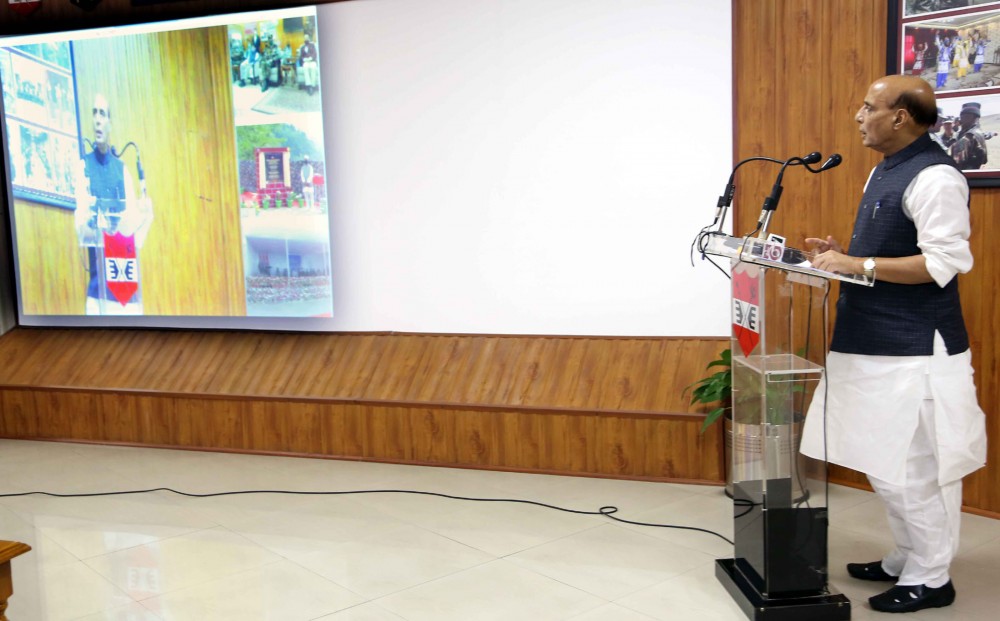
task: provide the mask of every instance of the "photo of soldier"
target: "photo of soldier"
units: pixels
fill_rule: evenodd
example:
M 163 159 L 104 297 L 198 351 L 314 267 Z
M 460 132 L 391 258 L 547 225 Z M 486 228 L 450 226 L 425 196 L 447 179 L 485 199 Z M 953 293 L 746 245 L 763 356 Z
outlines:
M 960 115 L 962 129 L 951 149 L 952 155 L 961 170 L 980 170 L 988 163 L 988 156 L 986 143 L 987 137 L 980 127 L 981 105 L 977 102 L 969 102 L 963 105 Z
M 957 167 L 966 172 L 1000 170 L 1000 138 L 996 138 L 1000 130 L 1000 95 L 989 95 L 966 99 L 955 98 L 938 100 L 942 110 L 939 115 L 942 120 L 941 129 L 938 135 L 940 145 L 943 141 L 947 146 L 946 150 L 955 160 Z M 932 138 L 937 134 L 932 133 Z
M 947 150 L 955 143 L 957 139 L 954 129 L 954 119 L 945 116 L 941 123 L 940 143 Z

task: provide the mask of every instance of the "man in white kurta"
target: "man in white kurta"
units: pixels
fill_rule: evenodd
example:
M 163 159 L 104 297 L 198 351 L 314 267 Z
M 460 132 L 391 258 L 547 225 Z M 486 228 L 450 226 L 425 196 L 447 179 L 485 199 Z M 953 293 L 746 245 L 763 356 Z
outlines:
M 856 118 L 865 145 L 887 156 L 869 177 L 848 252 L 831 237 L 806 239 L 820 252 L 812 264 L 823 270 L 873 276 L 881 293 L 872 292 L 860 309 L 851 307 L 850 297 L 861 292 L 847 291 L 848 303 L 839 305 L 833 346 L 827 360 L 827 372 L 808 411 L 801 449 L 804 454 L 864 472 L 885 504 L 896 547 L 880 561 L 848 564 L 848 571 L 856 579 L 897 582 L 895 587 L 870 599 L 873 609 L 889 612 L 907 612 L 950 605 L 956 594 L 947 569 L 958 547 L 962 477 L 985 464 L 985 418 L 976 401 L 971 361 L 954 278 L 972 269 L 969 235 L 968 185 L 964 177 L 930 141 L 926 131 L 936 115 L 934 95 L 927 83 L 912 76 L 891 76 L 873 83 Z M 912 296 L 950 292 L 941 299 L 955 302 L 950 317 L 937 315 L 934 306 L 915 312 Z M 879 350 L 880 335 L 866 331 L 873 324 L 886 335 L 885 354 L 857 353 Z M 912 254 L 898 251 L 906 246 L 907 227 L 915 230 L 915 245 Z M 867 256 L 873 248 L 896 248 L 889 255 Z M 888 199 L 898 189 L 903 193 L 898 206 Z

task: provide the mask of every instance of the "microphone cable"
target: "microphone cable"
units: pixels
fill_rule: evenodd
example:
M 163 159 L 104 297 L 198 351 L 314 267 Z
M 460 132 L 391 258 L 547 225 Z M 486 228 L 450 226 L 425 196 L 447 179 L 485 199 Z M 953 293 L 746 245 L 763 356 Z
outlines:
M 706 253 L 707 244 L 706 240 L 711 236 L 718 233 L 710 230 L 714 225 L 714 223 L 702 228 L 692 242 L 689 254 L 691 266 L 695 267 L 694 255 L 696 247 L 702 259 L 706 260 L 722 273 L 727 279 L 731 279 L 731 275 L 727 272 Z
M 716 536 L 729 544 L 734 545 L 733 541 L 718 532 L 701 527 L 651 523 L 629 520 L 613 515 L 619 512 L 619 508 L 613 505 L 603 506 L 595 511 L 571 509 L 536 501 L 520 499 L 467 497 L 429 491 L 394 489 L 380 489 L 337 491 L 250 490 L 230 491 L 199 494 L 181 491 L 165 487 L 147 489 L 85 493 L 71 493 L 67 494 L 39 491 L 0 494 L 0 498 L 9 498 L 33 495 L 40 495 L 58 498 L 74 498 L 145 494 L 155 492 L 169 492 L 177 495 L 194 498 L 204 498 L 237 495 L 266 494 L 328 496 L 363 494 L 407 494 L 439 497 L 454 500 L 495 503 L 515 503 L 535 506 L 578 515 L 600 515 L 620 523 L 648 527 L 665 528 L 696 531 Z

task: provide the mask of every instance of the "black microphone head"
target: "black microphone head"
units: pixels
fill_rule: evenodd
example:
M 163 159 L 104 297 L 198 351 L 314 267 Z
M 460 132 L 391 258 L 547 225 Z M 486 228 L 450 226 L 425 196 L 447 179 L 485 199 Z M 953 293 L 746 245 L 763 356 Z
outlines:
M 822 156 L 819 152 L 815 151 L 801 158 L 802 162 L 806 164 L 813 164 L 821 160 Z
M 839 153 L 834 153 L 826 160 L 820 168 L 819 171 L 823 171 L 831 169 L 841 164 L 842 162 L 842 157 Z

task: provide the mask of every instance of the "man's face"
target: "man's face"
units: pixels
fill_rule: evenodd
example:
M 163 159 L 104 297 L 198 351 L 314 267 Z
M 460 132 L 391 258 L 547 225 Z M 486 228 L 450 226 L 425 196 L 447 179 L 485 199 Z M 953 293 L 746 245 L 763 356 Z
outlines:
M 869 89 L 862 106 L 856 115 L 855 119 L 859 124 L 863 145 L 879 152 L 886 153 L 893 143 L 894 136 L 893 127 L 897 119 L 897 109 L 889 107 L 885 84 L 876 81 Z
M 950 122 L 943 124 L 943 134 L 949 137 L 953 135 L 953 123 Z
M 95 97 L 92 113 L 93 117 L 94 137 L 95 143 L 103 152 L 108 147 L 111 125 L 108 101 L 103 97 L 99 95 Z
M 978 122 L 978 117 L 974 113 L 968 112 L 961 112 L 960 115 L 960 122 L 962 127 L 966 128 L 970 128 Z

